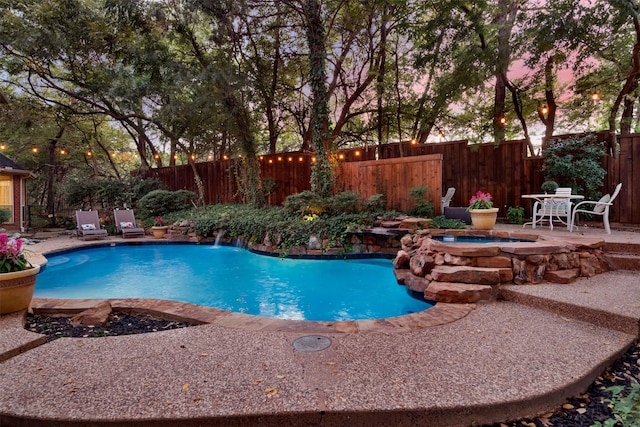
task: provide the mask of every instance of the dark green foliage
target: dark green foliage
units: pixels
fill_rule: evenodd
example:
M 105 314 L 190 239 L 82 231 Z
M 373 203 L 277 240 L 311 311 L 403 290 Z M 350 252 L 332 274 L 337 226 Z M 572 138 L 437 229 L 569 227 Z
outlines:
M 555 193 L 556 189 L 560 186 L 554 181 L 549 180 L 544 182 L 541 186 L 541 190 L 546 193 Z
M 9 220 L 11 218 L 12 214 L 10 210 L 8 209 L 0 209 L 0 224 L 5 222 Z
M 138 201 L 139 214 L 141 218 L 148 218 L 158 216 L 162 216 L 172 212 L 180 211 L 192 206 L 192 202 L 197 199 L 197 195 L 191 191 L 183 190 L 174 191 L 160 190 L 155 190 L 150 192 Z
M 150 192 L 154 190 L 166 190 L 166 186 L 161 180 L 154 178 L 144 178 L 146 179 L 133 178 L 130 186 L 130 190 L 133 204 Z
M 573 193 L 583 195 L 588 199 L 598 199 L 606 172 L 601 165 L 601 159 L 606 153 L 603 143 L 598 143 L 593 135 L 575 137 L 553 141 L 543 150 L 545 179 L 556 181 L 560 187 L 571 187 Z
M 303 192 L 290 195 L 286 198 L 283 205 L 286 211 L 294 215 L 319 214 L 323 212 L 325 203 L 321 197 L 316 193 L 311 191 L 303 191 Z
M 523 224 L 524 222 L 524 208 L 522 207 L 509 207 L 507 213 L 507 219 L 509 223 L 516 224 Z
M 327 213 L 332 215 L 336 215 L 354 213 L 358 212 L 360 209 L 360 200 L 357 194 L 353 192 L 344 192 L 336 194 L 327 201 Z
M 88 179 L 81 177 L 69 179 L 64 189 L 67 204 L 71 207 L 76 208 L 100 208 L 109 209 L 117 207 L 130 206 L 134 206 L 139 199 L 151 191 L 156 189 L 163 188 L 164 184 L 160 181 L 156 179 L 146 179 L 132 178 L 129 180 L 121 180 L 109 178 L 99 179 Z
M 447 219 L 444 215 L 440 215 L 433 218 L 431 223 L 430 228 L 437 229 L 462 229 L 466 228 L 466 224 L 462 221 L 458 219 Z
M 182 212 L 182 218 L 195 222 L 194 231 L 199 235 L 210 237 L 221 231 L 224 237 L 231 240 L 239 238 L 248 243 L 261 243 L 268 239 L 273 244 L 277 244 L 279 249 L 285 254 L 291 247 L 308 244 L 310 236 L 314 236 L 326 242 L 328 247 L 339 247 L 348 248 L 350 244 L 350 233 L 361 228 L 369 228 L 373 226 L 374 219 L 371 215 L 360 213 L 339 214 L 331 216 L 327 214 L 319 215 L 293 216 L 284 207 L 266 206 L 261 208 L 239 205 L 212 205 L 202 209 Z
M 612 397 L 606 400 L 613 409 L 614 417 L 607 419 L 602 423 L 599 421 L 593 424 L 594 427 L 612 427 L 616 426 L 631 427 L 636 427 L 640 426 L 640 384 L 636 383 L 632 383 L 629 387 L 621 386 L 613 386 L 606 389 L 612 393 Z
M 363 211 L 374 213 L 379 212 L 384 212 L 386 209 L 387 200 L 385 194 L 379 193 L 371 196 L 363 205 Z
M 429 218 L 433 216 L 433 203 L 423 198 L 429 188 L 422 186 L 420 187 L 416 187 L 410 188 L 409 193 L 409 197 L 413 200 L 414 208 L 407 212 L 408 215 L 415 216 L 427 217 Z

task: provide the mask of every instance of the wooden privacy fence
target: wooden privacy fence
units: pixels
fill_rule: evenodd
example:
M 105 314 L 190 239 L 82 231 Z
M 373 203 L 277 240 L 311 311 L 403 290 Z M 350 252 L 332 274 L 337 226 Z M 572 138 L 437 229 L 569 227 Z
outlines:
M 414 145 L 408 143 L 366 147 L 342 150 L 339 154 L 341 188 L 355 190 L 363 199 L 384 189 L 390 208 L 405 210 L 404 205 L 411 209 L 408 191 L 411 187 L 427 186 L 429 198 L 434 204 L 436 214 L 440 213 L 440 197 L 448 187 L 456 187 L 456 192 L 450 206 L 467 206 L 470 198 L 478 190 L 491 193 L 502 217 L 506 216 L 509 207 L 525 207 L 525 216 L 530 217 L 531 202 L 522 199 L 520 195 L 539 192 L 544 179 L 542 158 L 527 156 L 527 146 L 525 140 L 507 141 L 496 147 L 492 144 L 469 145 L 466 140 L 452 142 Z M 611 221 L 626 224 L 640 224 L 640 143 L 640 134 L 618 136 L 620 155 L 616 158 L 607 156 L 601 160 L 606 172 L 602 194 L 612 192 L 617 182 L 623 182 L 622 190 L 611 211 Z M 260 156 L 262 178 L 274 186 L 267 201 L 271 204 L 281 204 L 288 195 L 310 189 L 311 166 L 316 156 L 306 153 L 285 153 Z M 229 203 L 242 201 L 238 193 L 237 178 L 240 168 L 240 160 L 222 160 L 195 164 L 204 184 L 206 203 Z M 158 177 L 172 190 L 183 189 L 196 191 L 193 169 L 188 165 L 148 170 L 140 175 L 146 177 Z M 434 161 L 432 155 L 441 157 L 441 176 L 434 172 Z
M 413 208 L 413 202 L 409 196 L 409 192 L 411 188 L 424 186 L 428 188 L 424 198 L 433 201 L 434 212 L 439 213 L 441 209 L 442 155 L 438 154 L 390 159 L 340 163 L 338 181 L 344 185 L 344 190 L 356 192 L 364 201 L 373 195 L 381 193 L 386 195 L 387 201 L 387 208 L 405 212 Z

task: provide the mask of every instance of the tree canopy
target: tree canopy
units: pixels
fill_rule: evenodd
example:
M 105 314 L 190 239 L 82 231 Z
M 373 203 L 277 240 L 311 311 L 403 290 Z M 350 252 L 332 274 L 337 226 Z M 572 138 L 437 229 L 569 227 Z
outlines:
M 232 157 L 242 157 L 245 200 L 259 205 L 262 201 L 257 154 L 282 151 L 315 151 L 320 159 L 313 177 L 320 192 L 330 191 L 332 156 L 337 148 L 415 139 L 421 143 L 458 139 L 482 142 L 524 137 L 535 151 L 531 133 L 550 138 L 555 132 L 609 130 L 630 133 L 638 128 L 637 96 L 640 65 L 640 28 L 637 3 L 629 0 L 551 1 L 485 0 L 481 1 L 347 0 L 158 0 L 0 0 L 0 88 L 11 104 L 0 107 L 0 141 L 11 156 L 37 172 L 46 170 L 42 204 L 54 203 L 55 183 L 77 174 L 118 178 L 130 170 Z

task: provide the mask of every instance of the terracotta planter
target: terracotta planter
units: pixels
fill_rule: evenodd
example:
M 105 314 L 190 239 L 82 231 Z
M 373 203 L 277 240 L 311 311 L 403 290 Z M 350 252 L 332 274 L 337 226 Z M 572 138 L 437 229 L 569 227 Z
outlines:
M 163 239 L 169 227 L 167 226 L 153 226 L 152 229 L 153 237 L 156 239 Z
M 489 209 L 469 209 L 470 214 L 472 222 L 472 228 L 479 230 L 490 230 L 494 228 L 497 218 L 497 214 L 500 208 L 491 208 Z
M 37 265 L 32 268 L 26 270 L 9 273 L 4 273 L 0 274 L 0 314 L 4 314 L 26 309 L 29 307 L 35 289 L 36 277 L 41 267 Z

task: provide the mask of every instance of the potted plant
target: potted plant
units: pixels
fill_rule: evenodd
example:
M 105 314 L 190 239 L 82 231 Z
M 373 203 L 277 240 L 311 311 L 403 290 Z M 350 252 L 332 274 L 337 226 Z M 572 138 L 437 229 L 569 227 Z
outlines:
M 36 279 L 36 275 L 40 270 L 40 266 L 31 264 L 26 258 L 24 253 L 22 240 L 9 238 L 6 233 L 0 233 L 0 314 L 5 314 L 29 308 L 35 287 Z
M 485 193 L 479 190 L 475 195 L 471 197 L 467 210 L 470 214 L 473 228 L 481 230 L 490 230 L 494 228 L 497 218 L 498 208 L 493 208 L 492 196 L 489 192 Z
M 153 235 L 155 239 L 163 239 L 168 229 L 168 226 L 166 226 L 164 220 L 161 216 L 158 216 L 154 218 L 154 224 L 152 228 Z
M 555 181 L 551 180 L 547 180 L 541 185 L 541 189 L 545 194 L 549 194 L 554 193 L 559 186 Z

